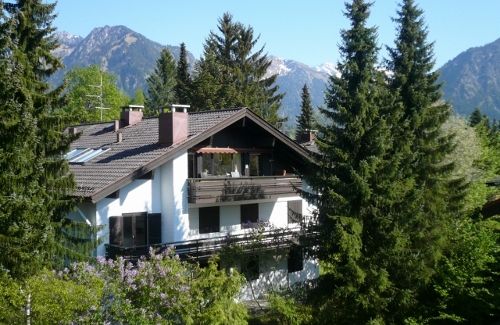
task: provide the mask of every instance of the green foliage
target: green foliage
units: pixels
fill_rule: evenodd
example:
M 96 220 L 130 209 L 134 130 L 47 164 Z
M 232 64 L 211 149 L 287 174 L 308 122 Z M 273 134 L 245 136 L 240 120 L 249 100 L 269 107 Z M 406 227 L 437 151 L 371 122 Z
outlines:
M 269 310 L 260 322 L 267 324 L 297 325 L 310 323 L 313 318 L 312 311 L 306 306 L 302 305 L 294 300 L 293 298 L 273 293 L 268 296 Z
M 305 83 L 302 89 L 301 100 L 301 112 L 297 120 L 297 134 L 308 131 L 312 130 L 314 128 L 313 107 L 312 109 L 311 98 L 307 87 Z
M 138 88 L 135 92 L 134 97 L 130 100 L 129 104 L 134 105 L 145 105 L 145 98 L 144 93 L 142 89 Z
M 486 222 L 480 220 L 475 222 L 467 218 L 460 218 L 452 225 L 454 230 L 450 235 L 450 240 L 444 256 L 437 268 L 437 273 L 432 282 L 431 298 L 427 297 L 426 302 L 428 309 L 434 313 L 428 316 L 430 321 L 448 321 L 465 322 L 478 324 L 492 322 L 500 314 L 500 295 L 499 285 L 496 279 L 498 275 L 498 258 L 499 254 L 498 243 L 498 233 L 494 232 Z
M 92 317 L 92 312 L 97 309 L 101 301 L 103 284 L 99 279 L 93 277 L 91 281 L 82 281 L 79 283 L 71 279 L 68 274 L 57 275 L 54 271 L 43 270 L 38 274 L 30 278 L 26 283 L 26 287 L 25 291 L 30 293 L 31 315 L 31 319 L 36 323 L 46 323 L 69 324 L 78 319 L 87 319 Z
M 408 234 L 402 233 L 397 224 L 397 217 L 392 207 L 403 187 L 394 180 L 396 164 L 390 152 L 392 140 L 386 124 L 392 122 L 387 116 L 390 98 L 381 74 L 376 67 L 377 52 L 376 29 L 366 26 L 369 13 L 370 3 L 356 0 L 346 6 L 346 16 L 351 20 L 351 29 L 342 31 L 341 60 L 338 65 L 341 77 L 332 76 L 326 94 L 327 107 L 321 109 L 324 123 L 320 126 L 317 143 L 322 155 L 318 168 L 309 168 L 313 173 L 308 176 L 308 181 L 320 195 L 316 198 L 321 235 L 319 257 L 329 265 L 331 271 L 321 276 L 317 290 L 311 294 L 311 299 L 318 309 L 318 322 L 361 323 L 372 322 L 391 317 L 400 317 L 395 309 L 391 309 L 391 304 L 403 294 L 394 282 L 402 271 L 394 267 L 403 257 Z
M 187 60 L 187 52 L 186 48 L 185 43 L 181 43 L 180 48 L 179 60 L 177 66 L 176 82 L 175 91 L 176 96 L 177 100 L 180 104 L 191 104 L 192 82 L 191 77 L 189 73 L 189 68 Z
M 153 115 L 156 113 L 160 112 L 160 110 L 169 106 L 177 100 L 175 92 L 177 74 L 175 61 L 172 55 L 168 49 L 163 49 L 158 60 L 157 61 L 155 70 L 146 80 L 147 84 L 146 109 L 145 113 L 148 115 Z
M 249 107 L 271 124 L 277 126 L 284 120 L 277 115 L 283 95 L 278 93 L 278 87 L 274 85 L 277 75 L 267 77 L 266 73 L 271 61 L 263 52 L 265 48 L 253 51 L 259 37 L 255 38 L 253 28 L 234 21 L 229 13 L 225 13 L 219 21 L 219 34 L 211 32 L 205 44 L 205 51 L 204 56 L 196 66 L 196 76 L 193 82 L 193 105 L 196 110 L 209 110 L 236 107 Z
M 75 68 L 69 71 L 65 76 L 65 84 L 67 85 L 66 104 L 63 110 L 70 120 L 72 124 L 77 124 L 112 120 L 119 119 L 120 111 L 120 107 L 126 105 L 129 100 L 125 94 L 116 86 L 116 77 L 108 72 L 101 71 L 100 67 L 96 65 L 82 68 Z M 99 97 L 101 96 L 101 77 L 102 79 L 102 107 L 109 108 L 105 110 L 100 110 L 96 107 L 101 107 L 101 101 Z
M 150 259 L 140 259 L 135 266 L 120 258 L 116 261 L 100 259 L 96 265 L 85 263 L 77 263 L 61 272 L 42 271 L 38 274 L 27 279 L 26 283 L 21 285 L 2 273 L 0 279 L 3 290 L 0 294 L 0 320 L 7 320 L 17 323 L 25 317 L 24 312 L 29 298 L 32 323 L 54 323 L 69 324 L 73 323 L 160 324 L 246 324 L 247 314 L 246 308 L 235 300 L 243 280 L 237 273 L 228 274 L 223 270 L 218 270 L 216 259 L 212 259 L 206 268 L 202 268 L 195 264 L 181 261 L 171 253 L 157 255 L 152 252 Z
M 473 127 L 480 123 L 484 118 L 484 114 L 483 116 L 479 108 L 480 107 L 476 107 L 469 117 L 469 125 Z
M 51 22 L 54 17 L 54 4 L 47 4 L 37 0 L 29 0 L 6 4 L 2 9 L 0 35 L 1 43 L 5 46 L 1 53 L 0 97 L 2 101 L 0 137 L 0 167 L 2 171 L 0 175 L 0 243 L 3 254 L 0 258 L 0 266 L 9 271 L 9 275 L 15 279 L 27 278 L 41 268 L 53 265 L 61 265 L 72 253 L 64 244 L 68 240 L 62 228 L 69 223 L 65 218 L 75 204 L 75 200 L 69 196 L 74 187 L 74 181 L 67 162 L 61 155 L 68 150 L 71 137 L 64 134 L 64 128 L 70 121 L 62 113 L 59 106 L 61 88 L 49 92 L 46 80 L 61 64 L 50 52 L 57 47 L 54 37 Z M 3 14 L 5 9 L 9 15 Z
M 23 295 L 22 287 L 15 281 L 11 278 L 5 270 L 0 269 L 0 323 L 5 324 L 20 324 L 24 322 L 24 311 L 25 299 Z

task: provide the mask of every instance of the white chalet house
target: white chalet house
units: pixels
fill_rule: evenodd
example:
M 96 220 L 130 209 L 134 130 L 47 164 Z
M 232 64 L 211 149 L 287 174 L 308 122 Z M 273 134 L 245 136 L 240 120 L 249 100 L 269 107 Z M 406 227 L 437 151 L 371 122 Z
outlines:
M 246 265 L 236 265 L 247 277 L 251 285 L 242 290 L 243 299 L 262 294 L 268 286 L 284 286 L 319 276 L 316 260 L 303 256 L 300 237 L 304 235 L 303 223 L 314 209 L 298 195 L 298 189 L 306 187 L 300 177 L 293 173 L 304 168 L 311 154 L 306 147 L 292 140 L 251 111 L 245 108 L 189 113 L 184 105 L 174 105 L 172 111 L 163 113 L 157 118 L 143 118 L 142 106 L 129 106 L 123 109 L 120 121 L 82 125 L 70 128 L 67 132 L 79 135 L 66 155 L 77 184 L 75 195 L 83 198 L 77 209 L 69 217 L 102 227 L 98 235 L 104 243 L 96 249 L 96 255 L 114 258 L 119 255 L 132 259 L 146 254 L 151 246 L 161 249 L 172 246 L 181 258 L 192 258 L 204 263 L 209 256 L 230 245 L 239 245 L 250 258 L 246 259 Z M 255 247 L 255 241 L 272 254 L 262 254 L 249 248 Z

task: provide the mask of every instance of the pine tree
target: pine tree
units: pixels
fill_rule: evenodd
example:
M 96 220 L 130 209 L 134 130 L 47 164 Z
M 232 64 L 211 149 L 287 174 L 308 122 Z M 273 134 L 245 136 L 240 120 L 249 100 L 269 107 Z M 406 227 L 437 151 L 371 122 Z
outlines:
M 187 53 L 185 43 L 181 43 L 180 48 L 180 55 L 179 60 L 177 66 L 176 83 L 175 90 L 177 101 L 182 104 L 191 104 L 191 94 L 192 82 L 191 77 L 189 73 L 189 68 L 187 60 Z
M 479 124 L 484 118 L 480 111 L 479 107 L 476 107 L 469 117 L 469 125 L 473 127 Z
M 68 213 L 76 201 L 69 196 L 74 188 L 74 182 L 67 163 L 61 155 L 67 151 L 71 139 L 63 133 L 65 120 L 57 114 L 58 95 L 61 89 L 50 91 L 46 79 L 60 67 L 60 61 L 50 53 L 57 45 L 53 34 L 54 30 L 52 26 L 54 4 L 46 4 L 40 0 L 20 0 L 6 5 L 2 8 L 9 14 L 2 16 L 2 33 L 7 33 L 6 49 L 3 54 L 2 92 L 2 99 L 10 104 L 2 107 L 3 139 L 10 139 L 2 142 L 1 159 L 3 164 L 9 166 L 2 169 L 2 175 L 8 179 L 3 184 L 1 197 L 7 201 L 0 205 L 2 224 L 2 242 L 5 246 L 1 264 L 10 270 L 15 277 L 22 277 L 36 271 L 38 267 L 58 262 L 69 253 L 61 243 L 63 235 L 62 228 Z M 28 146 L 21 146 L 16 142 L 21 137 L 25 137 Z
M 156 67 L 152 75 L 147 78 L 147 88 L 146 107 L 147 112 L 156 113 L 175 102 L 177 99 L 175 95 L 176 79 L 176 66 L 175 61 L 168 49 L 163 49 L 156 63 Z
M 308 88 L 305 83 L 302 89 L 301 100 L 301 112 L 297 120 L 297 135 L 313 129 L 313 110 L 311 102 L 311 99 Z
M 319 255 L 328 271 L 320 277 L 318 288 L 311 296 L 319 306 L 319 322 L 354 324 L 381 321 L 385 318 L 394 290 L 389 269 L 391 256 L 398 238 L 394 223 L 394 216 L 390 215 L 392 200 L 396 190 L 392 181 L 395 169 L 388 153 L 392 142 L 385 118 L 389 97 L 381 73 L 376 69 L 377 59 L 376 29 L 367 27 L 370 4 L 362 0 L 355 0 L 346 5 L 346 16 L 351 22 L 350 29 L 341 31 L 342 41 L 340 48 L 341 60 L 337 66 L 341 77 L 331 76 L 326 93 L 326 108 L 320 109 L 324 123 L 320 124 L 317 142 L 321 155 L 316 168 L 312 167 L 306 179 L 319 195 L 313 198 L 318 208 L 320 238 Z
M 193 94 L 194 105 L 196 110 L 217 109 L 232 107 L 248 107 L 272 124 L 277 126 L 284 120 L 277 115 L 283 95 L 278 93 L 278 88 L 275 84 L 276 76 L 265 76 L 271 61 L 264 52 L 264 47 L 254 52 L 254 48 L 258 41 L 254 36 L 253 28 L 233 21 L 231 14 L 225 13 L 219 21 L 219 34 L 211 32 L 205 44 L 204 56 L 196 67 L 196 77 L 194 81 Z
M 394 135 L 394 140 L 390 153 L 398 167 L 395 182 L 401 186 L 392 208 L 400 236 L 400 253 L 390 260 L 394 271 L 390 276 L 396 288 L 395 296 L 401 299 L 395 299 L 387 309 L 395 311 L 390 317 L 398 323 L 413 314 L 419 304 L 420 294 L 427 286 L 433 275 L 447 243 L 447 235 L 452 219 L 460 214 L 461 201 L 464 195 L 466 185 L 463 179 L 451 179 L 454 163 L 448 159 L 453 149 L 453 135 L 445 135 L 442 128 L 450 114 L 450 107 L 441 100 L 440 86 L 437 82 L 438 72 L 434 71 L 433 44 L 427 42 L 427 32 L 423 17 L 423 11 L 417 7 L 413 0 L 403 0 L 396 19 L 397 27 L 397 35 L 394 48 L 388 48 L 390 58 L 388 66 L 393 73 L 387 82 L 395 100 L 387 117 Z

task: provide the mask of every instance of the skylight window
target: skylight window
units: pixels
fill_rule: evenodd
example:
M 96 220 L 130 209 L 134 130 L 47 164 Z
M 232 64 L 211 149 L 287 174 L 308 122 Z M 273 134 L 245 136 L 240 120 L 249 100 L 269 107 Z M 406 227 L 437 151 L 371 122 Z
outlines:
M 102 148 L 97 149 L 85 148 L 77 148 L 79 149 L 74 149 L 69 152 L 65 155 L 65 159 L 69 161 L 71 163 L 84 163 L 100 155 L 109 150 L 109 148 L 104 149 Z

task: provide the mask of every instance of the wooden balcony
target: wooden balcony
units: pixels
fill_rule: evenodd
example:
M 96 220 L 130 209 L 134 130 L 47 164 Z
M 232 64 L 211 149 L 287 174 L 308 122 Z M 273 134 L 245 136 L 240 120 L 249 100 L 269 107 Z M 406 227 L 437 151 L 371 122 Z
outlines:
M 227 178 L 223 177 L 194 178 L 188 179 L 188 202 L 192 204 L 205 204 L 225 202 L 231 202 L 252 200 L 271 199 L 294 196 L 298 195 L 297 191 L 301 188 L 302 182 L 301 178 L 297 176 L 292 175 L 288 176 L 264 176 Z

